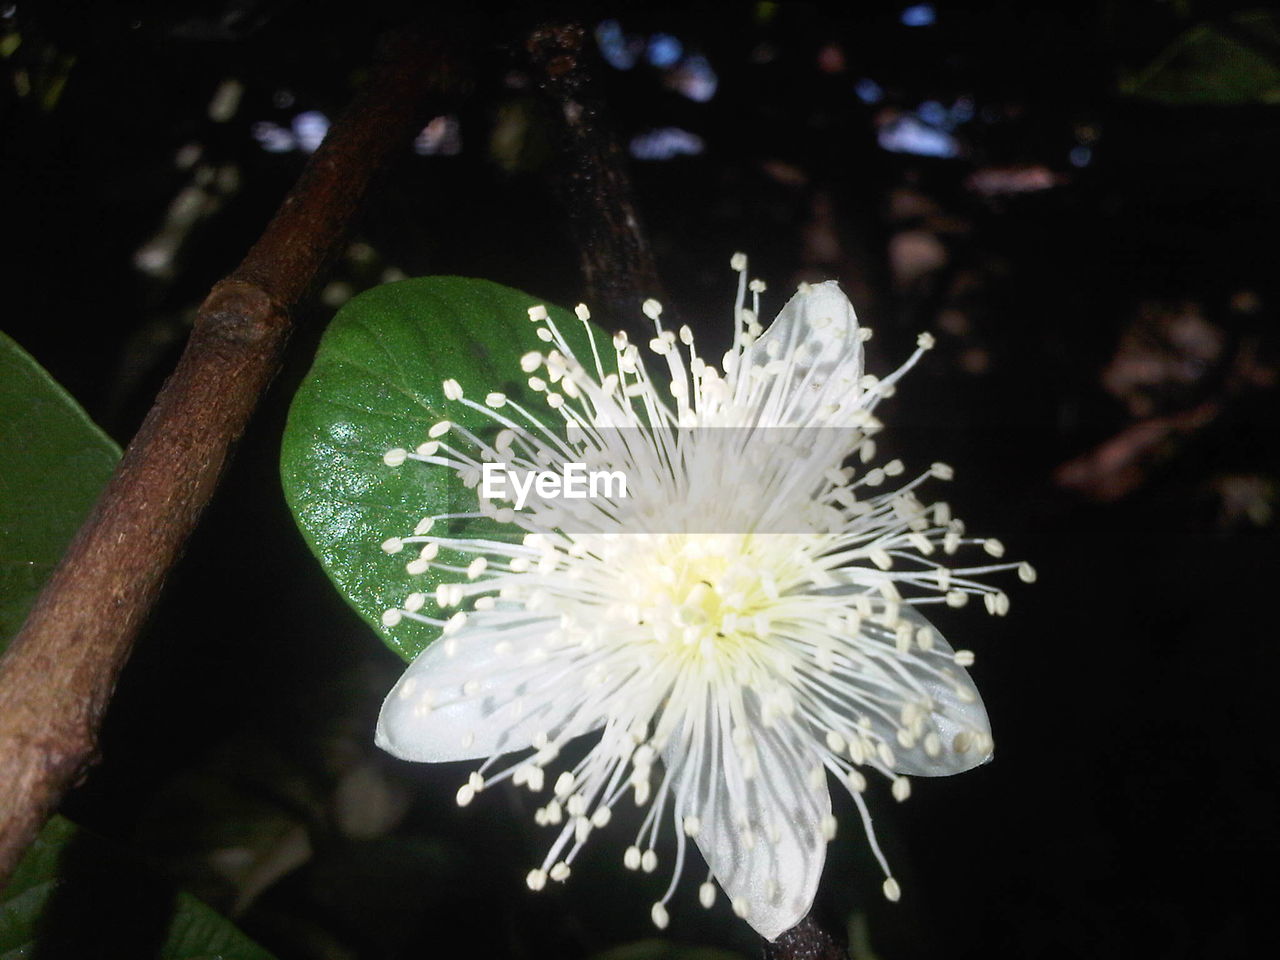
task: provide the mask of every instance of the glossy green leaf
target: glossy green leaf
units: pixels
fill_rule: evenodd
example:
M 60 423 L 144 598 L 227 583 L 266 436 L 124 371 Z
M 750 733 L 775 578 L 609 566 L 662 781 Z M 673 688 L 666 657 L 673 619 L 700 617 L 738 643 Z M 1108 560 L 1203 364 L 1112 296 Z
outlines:
M 493 433 L 489 418 L 443 397 L 442 381 L 456 378 L 467 396 L 482 402 L 487 393 L 500 390 L 535 411 L 545 410 L 545 402 L 532 395 L 518 361 L 527 352 L 547 347 L 536 336 L 527 308 L 543 302 L 536 297 L 484 280 L 430 276 L 377 287 L 349 301 L 334 318 L 321 343 L 312 369 L 293 400 L 282 449 L 282 477 L 286 497 L 307 541 L 341 593 L 392 649 L 411 660 L 438 632 L 406 620 L 390 631 L 381 625 L 381 614 L 414 591 L 431 592 L 436 582 L 430 574 L 413 577 L 404 570 L 412 549 L 390 556 L 380 548 L 389 537 L 408 535 L 425 515 L 474 510 L 474 497 L 447 471 L 411 461 L 393 469 L 382 461 L 391 448 L 413 449 L 427 440 L 430 426 L 447 419 L 480 433 Z M 548 306 L 549 315 L 579 356 L 591 356 L 583 324 L 568 311 Z M 468 532 L 480 534 L 474 522 Z
M 0 650 L 20 628 L 28 609 L 113 470 L 120 455 L 119 449 L 88 417 L 71 396 L 16 343 L 0 333 Z
M 127 957 L 137 960 L 270 960 L 272 956 L 205 904 L 158 878 L 136 859 L 58 816 L 52 819 L 23 858 L 0 898 L 0 960 L 47 958 Z

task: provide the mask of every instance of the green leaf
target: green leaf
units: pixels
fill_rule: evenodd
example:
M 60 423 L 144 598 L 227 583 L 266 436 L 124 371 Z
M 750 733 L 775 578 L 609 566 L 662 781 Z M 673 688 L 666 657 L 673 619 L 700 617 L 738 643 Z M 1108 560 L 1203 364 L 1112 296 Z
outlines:
M 740 954 L 715 948 L 691 945 L 684 945 L 660 939 L 648 939 L 616 947 L 594 956 L 591 960 L 742 960 Z
M 485 280 L 432 276 L 380 286 L 350 300 L 335 317 L 321 342 L 313 367 L 293 400 L 282 448 L 282 476 L 285 495 L 306 540 L 341 593 L 394 651 L 411 660 L 439 631 L 405 620 L 391 631 L 382 626 L 380 616 L 415 591 L 431 593 L 438 579 L 434 571 L 412 578 L 404 569 L 413 547 L 391 556 L 380 548 L 389 537 L 409 535 L 423 516 L 474 509 L 475 499 L 450 472 L 411 461 L 395 469 L 382 461 L 391 448 L 412 449 L 427 440 L 431 425 L 446 419 L 479 433 L 493 433 L 490 419 L 443 397 L 442 381 L 456 378 L 467 396 L 482 402 L 488 392 L 500 391 L 539 413 L 546 403 L 532 395 L 518 361 L 528 351 L 543 349 L 526 311 L 543 300 Z M 591 356 L 583 324 L 569 311 L 548 306 L 549 315 L 579 357 Z M 467 528 L 471 535 L 496 533 L 472 523 Z
M 1197 24 L 1180 35 L 1137 75 L 1121 80 L 1121 91 L 1131 96 L 1173 105 L 1203 105 L 1232 106 L 1257 103 L 1280 104 L 1280 19 L 1274 12 L 1263 10 L 1240 11 L 1223 21 Z
M 202 902 L 162 881 L 139 861 L 61 817 L 53 817 L 22 860 L 0 898 L 0 959 L 116 957 L 164 960 L 272 960 L 272 956 Z
M 121 451 L 88 417 L 67 392 L 11 339 L 0 333 L 0 650 L 4 647 L 20 627 L 34 599 L 111 474 Z

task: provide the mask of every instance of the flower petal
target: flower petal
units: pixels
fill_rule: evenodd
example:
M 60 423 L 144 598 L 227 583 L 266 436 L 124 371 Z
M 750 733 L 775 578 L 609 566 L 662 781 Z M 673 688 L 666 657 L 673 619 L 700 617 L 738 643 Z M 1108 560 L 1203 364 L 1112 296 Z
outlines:
M 871 733 L 890 747 L 893 755 L 892 772 L 917 776 L 944 776 L 963 772 L 993 759 L 990 722 L 977 687 L 965 669 L 955 661 L 955 652 L 934 626 L 910 604 L 903 604 L 897 614 L 899 624 L 909 625 L 912 635 L 909 650 L 901 650 L 896 628 L 874 621 L 864 621 L 858 636 L 847 640 L 859 657 L 857 670 L 839 676 L 839 699 L 852 712 L 869 719 Z M 866 587 L 851 586 L 825 591 L 833 594 L 862 592 Z M 871 702 L 877 709 L 864 709 Z M 909 704 L 917 705 L 918 716 Z
M 763 396 L 760 421 L 771 426 L 808 427 L 855 425 L 854 413 L 859 410 L 860 382 L 863 372 L 863 351 L 855 310 L 834 280 L 807 286 L 794 294 L 767 330 L 745 351 L 743 360 L 751 367 L 765 367 L 782 359 L 788 370 L 773 381 Z
M 662 755 L 670 772 L 680 823 L 698 822 L 695 839 L 710 868 L 735 907 L 760 934 L 772 941 L 803 919 L 812 904 L 825 859 L 824 821 L 830 816 L 831 803 L 823 770 L 808 741 L 785 718 L 768 727 L 763 724 L 754 692 L 745 689 L 735 711 L 723 701 L 734 694 L 721 690 L 704 693 L 701 704 L 690 708 L 677 732 L 664 744 Z
M 567 645 L 555 646 L 553 639 L 558 619 L 504 611 L 470 614 L 468 622 L 457 633 L 437 639 L 412 662 L 383 703 L 376 730 L 376 745 L 405 760 L 433 762 L 483 758 L 529 748 L 541 734 L 554 741 L 580 735 L 603 725 L 605 716 L 584 710 L 585 698 L 573 696 L 574 686 L 565 682 L 565 670 L 571 668 L 578 649 Z
M 924 734 L 916 737 L 914 747 L 904 748 L 900 743 L 895 746 L 894 772 L 918 776 L 944 776 L 963 772 L 990 761 L 993 756 L 990 722 L 978 688 L 966 670 L 955 661 L 955 652 L 934 626 L 913 607 L 907 605 L 900 612 L 901 619 L 911 624 L 918 638 L 921 630 L 928 631 L 933 646 L 927 652 L 913 644 L 911 653 L 900 661 L 905 671 L 928 695 L 933 707 L 928 714 Z M 930 731 L 937 734 L 941 742 L 941 752 L 931 757 L 925 748 L 925 739 Z

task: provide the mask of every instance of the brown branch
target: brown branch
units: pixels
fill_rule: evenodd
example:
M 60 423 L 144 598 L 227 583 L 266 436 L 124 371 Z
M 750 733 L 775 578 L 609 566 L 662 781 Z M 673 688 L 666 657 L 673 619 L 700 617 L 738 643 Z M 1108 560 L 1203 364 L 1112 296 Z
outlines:
M 158 596 L 163 581 L 201 515 L 258 400 L 277 371 L 292 323 L 291 315 L 336 252 L 374 176 L 422 125 L 428 98 L 449 86 L 453 72 L 444 39 L 409 30 L 389 40 L 389 57 L 330 132 L 265 231 L 236 270 L 215 286 L 200 308 L 185 351 L 100 498 L 33 607 L 24 626 L 0 662 L 0 885 L 4 882 L 52 809 L 94 760 L 98 728 L 136 634 Z
M 593 75 L 593 64 L 599 60 L 591 52 L 588 32 L 579 23 L 541 25 L 531 32 L 525 46 L 539 87 L 550 102 L 561 139 L 560 190 L 580 259 L 588 302 L 617 315 L 633 315 L 644 298 L 661 296 L 661 287 L 653 257 L 637 213 L 626 158 L 609 123 L 605 104 Z

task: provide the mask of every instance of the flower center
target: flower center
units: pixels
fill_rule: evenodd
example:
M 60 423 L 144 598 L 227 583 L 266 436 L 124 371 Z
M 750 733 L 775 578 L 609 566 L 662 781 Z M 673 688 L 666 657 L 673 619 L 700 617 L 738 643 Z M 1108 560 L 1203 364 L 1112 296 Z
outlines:
M 644 625 L 658 645 L 685 660 L 717 662 L 749 649 L 768 636 L 769 612 L 778 600 L 777 588 L 750 536 L 724 535 L 672 535 L 658 538 L 648 557 L 633 556 L 625 568 L 632 579 L 626 589 L 633 599 L 636 623 Z

